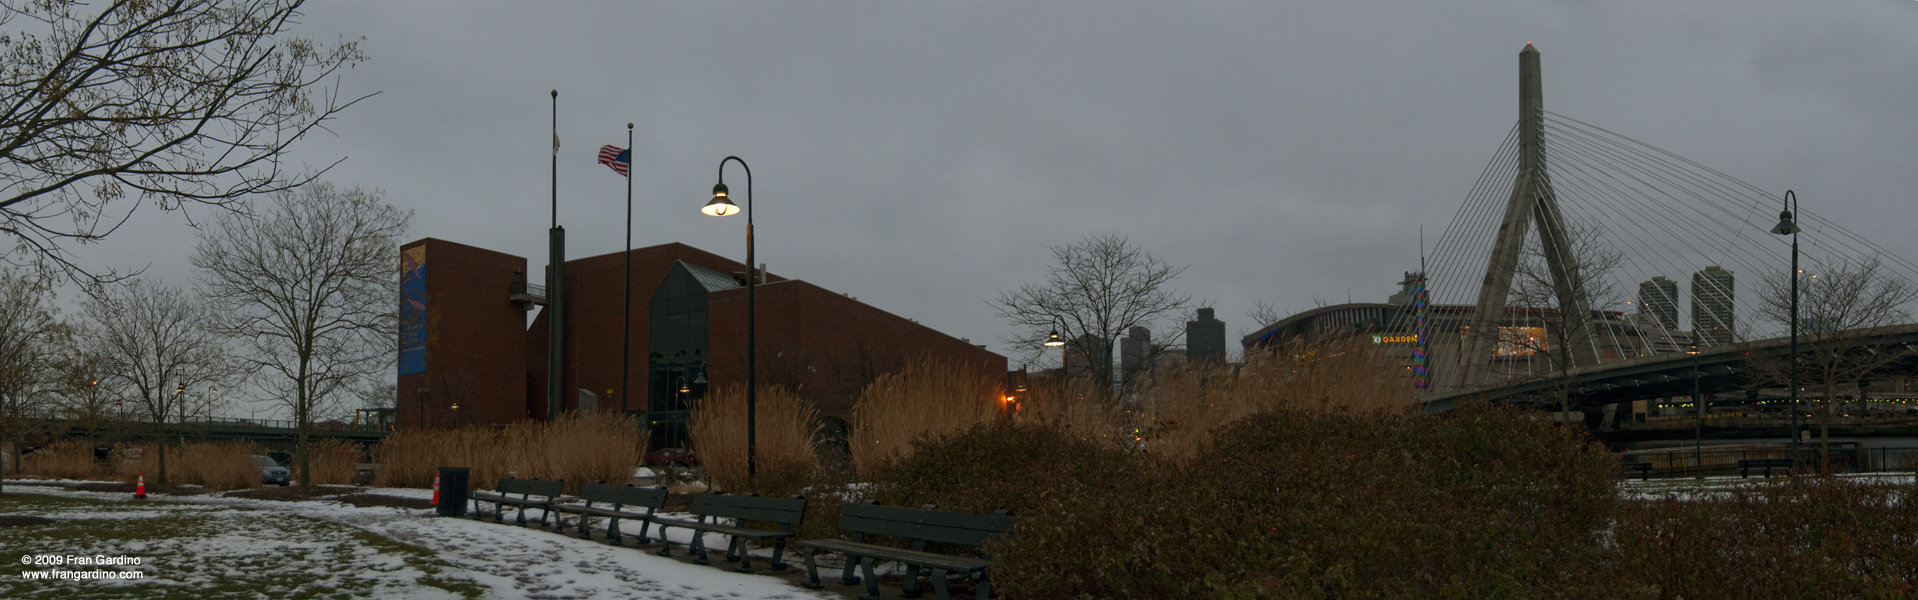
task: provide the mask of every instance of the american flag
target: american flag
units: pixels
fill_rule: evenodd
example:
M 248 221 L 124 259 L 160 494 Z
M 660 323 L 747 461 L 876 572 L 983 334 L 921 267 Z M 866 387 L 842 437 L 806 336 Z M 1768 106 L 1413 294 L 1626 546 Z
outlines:
M 630 151 L 611 145 L 601 147 L 598 157 L 598 163 L 607 165 L 622 176 L 630 177 Z

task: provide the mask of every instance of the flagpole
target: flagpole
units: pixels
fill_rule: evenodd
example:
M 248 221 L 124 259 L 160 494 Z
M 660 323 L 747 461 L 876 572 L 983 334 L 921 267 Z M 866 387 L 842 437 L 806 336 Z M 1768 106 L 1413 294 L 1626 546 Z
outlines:
M 549 232 L 548 313 L 549 340 L 547 420 L 556 420 L 562 405 L 563 376 L 564 278 L 565 262 L 564 258 L 565 230 L 557 224 L 557 157 L 560 143 L 557 133 L 557 89 L 551 92 L 553 107 L 552 206 L 552 226 Z
M 630 410 L 628 405 L 629 389 L 630 351 L 631 334 L 630 329 L 631 303 L 631 278 L 632 196 L 632 180 L 631 171 L 634 160 L 633 130 L 634 124 L 629 122 L 628 127 L 629 140 L 626 152 L 628 153 L 626 234 L 625 279 L 625 304 L 623 314 L 623 341 L 622 358 L 621 401 L 622 415 Z

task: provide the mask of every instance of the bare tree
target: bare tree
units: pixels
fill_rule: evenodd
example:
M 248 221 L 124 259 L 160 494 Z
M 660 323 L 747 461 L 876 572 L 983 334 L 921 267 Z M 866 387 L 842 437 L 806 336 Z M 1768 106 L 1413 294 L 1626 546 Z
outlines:
M 1540 379 L 1549 382 L 1552 396 L 1561 414 L 1571 413 L 1570 393 L 1573 369 L 1601 362 L 1607 357 L 1601 346 L 1616 346 L 1616 337 L 1609 331 L 1601 331 L 1614 325 L 1598 318 L 1604 308 L 1625 302 L 1611 275 L 1623 261 L 1623 254 L 1607 245 L 1602 227 L 1573 221 L 1564 226 L 1566 257 L 1548 256 L 1549 246 L 1531 238 L 1515 268 L 1515 281 L 1507 303 L 1527 310 L 1528 319 L 1539 327 L 1496 331 L 1498 345 L 1512 355 L 1533 357 L 1533 365 L 1524 372 L 1511 374 L 1518 379 Z
M 205 229 L 191 262 L 203 272 L 203 286 L 210 302 L 219 309 L 219 329 L 246 346 L 249 371 L 264 374 L 263 393 L 289 407 L 298 425 L 297 467 L 300 481 L 310 482 L 308 443 L 315 418 L 355 395 L 352 389 L 364 379 L 390 370 L 396 359 L 399 262 L 398 246 L 412 214 L 386 204 L 377 190 L 339 189 L 324 181 L 273 194 L 271 204 L 258 216 L 224 213 Z
M 1159 319 L 1180 315 L 1191 297 L 1176 291 L 1171 283 L 1185 269 L 1171 266 L 1118 234 L 1097 234 L 1068 245 L 1049 247 L 1056 263 L 1048 267 L 1046 280 L 1001 293 L 995 304 L 998 315 L 1009 320 L 1021 334 L 1002 341 L 1025 351 L 1031 359 L 1040 357 L 1049 334 L 1055 330 L 1067 342 L 1066 353 L 1087 357 L 1088 371 L 1105 397 L 1110 397 L 1115 339 L 1134 326 L 1151 326 Z
M 341 69 L 364 59 L 353 40 L 327 46 L 306 38 L 286 37 L 304 0 L 112 0 L 93 14 L 94 4 L 63 0 L 0 0 L 0 163 L 0 228 L 17 242 L 0 259 L 29 265 L 87 283 L 121 278 L 109 272 L 98 276 L 77 265 L 62 243 L 100 240 L 122 225 L 143 202 L 171 211 L 194 205 L 239 208 L 247 195 L 289 189 L 312 181 L 319 173 L 290 171 L 282 162 L 286 149 L 365 96 L 345 97 L 325 82 Z
M 188 387 L 212 383 L 231 376 L 232 368 L 222 339 L 209 326 L 214 314 L 208 306 L 180 289 L 155 280 L 135 279 L 104 287 L 100 293 L 83 304 L 82 313 L 87 323 L 88 346 L 97 358 L 101 379 L 113 386 L 123 386 L 142 417 L 150 421 L 163 448 L 166 442 L 168 424 L 187 420 L 193 399 L 186 392 Z M 169 481 L 165 450 L 158 453 L 159 483 Z
M 0 426 L 4 426 L 4 453 L 16 473 L 20 465 L 20 443 L 32 433 L 45 415 L 49 397 L 45 392 L 50 361 L 64 328 L 52 307 L 52 291 L 46 279 L 35 274 L 0 265 Z
M 1858 260 L 1839 258 L 1824 263 L 1821 268 L 1799 273 L 1798 334 L 1801 344 L 1798 369 L 1800 386 L 1820 386 L 1823 391 L 1819 412 L 1821 464 L 1828 455 L 1829 428 L 1841 389 L 1851 385 L 1862 398 L 1864 391 L 1860 383 L 1878 370 L 1902 358 L 1902 353 L 1884 347 L 1883 326 L 1912 322 L 1912 316 L 1900 308 L 1912 298 L 1913 288 L 1909 283 L 1885 273 L 1878 258 Z M 1756 310 L 1759 317 L 1788 327 L 1792 320 L 1792 281 L 1789 274 L 1769 274 L 1761 277 Z M 1755 377 L 1773 385 L 1788 386 L 1791 373 L 1790 356 L 1780 357 L 1755 357 L 1749 362 Z
M 59 342 L 52 361 L 49 384 L 57 405 L 57 414 L 68 423 L 71 429 L 86 432 L 89 436 L 106 443 L 125 441 L 135 433 L 132 424 L 133 409 L 125 405 L 127 388 L 121 380 L 104 376 L 103 362 L 91 344 L 92 334 L 87 324 L 83 321 L 69 324 Z

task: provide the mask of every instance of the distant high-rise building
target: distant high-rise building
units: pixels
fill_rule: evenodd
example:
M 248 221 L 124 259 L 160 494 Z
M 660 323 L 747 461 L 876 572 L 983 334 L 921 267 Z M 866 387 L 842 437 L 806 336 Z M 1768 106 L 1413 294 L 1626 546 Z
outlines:
M 1068 341 L 1064 349 L 1064 366 L 1068 377 L 1087 377 L 1096 378 L 1102 372 L 1095 372 L 1094 367 L 1101 360 L 1109 360 L 1106 347 L 1109 342 L 1104 338 L 1087 333 Z
M 1651 315 L 1655 318 L 1654 324 L 1663 328 L 1663 333 L 1674 333 L 1679 331 L 1678 317 L 1679 311 L 1677 302 L 1678 294 L 1677 283 L 1662 276 L 1655 276 L 1650 280 L 1641 283 L 1639 287 L 1639 312 Z
M 1223 362 L 1226 356 L 1225 341 L 1225 324 L 1214 317 L 1214 308 L 1198 308 L 1197 313 L 1197 320 L 1187 322 L 1186 327 L 1187 358 L 1193 362 L 1212 361 Z
M 1733 343 L 1736 333 L 1734 315 L 1734 273 L 1715 265 L 1693 274 L 1692 289 L 1691 315 L 1694 337 L 1699 347 L 1706 347 Z
M 1121 376 L 1127 376 L 1138 372 L 1147 366 L 1146 362 L 1156 350 L 1150 342 L 1150 332 L 1148 328 L 1141 326 L 1135 326 L 1128 329 L 1128 335 L 1119 339 Z

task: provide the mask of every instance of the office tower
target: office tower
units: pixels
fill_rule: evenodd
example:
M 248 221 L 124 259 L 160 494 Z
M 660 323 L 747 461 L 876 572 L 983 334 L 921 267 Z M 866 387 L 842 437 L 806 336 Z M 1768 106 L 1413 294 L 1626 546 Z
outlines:
M 1656 327 L 1662 327 L 1661 335 L 1679 332 L 1678 325 L 1679 308 L 1677 304 L 1678 290 L 1677 283 L 1662 276 L 1655 276 L 1650 280 L 1641 283 L 1639 287 L 1639 312 L 1651 315 L 1655 318 L 1653 322 Z
M 1186 327 L 1187 356 L 1192 362 L 1209 361 L 1223 362 L 1226 356 L 1225 343 L 1225 324 L 1214 317 L 1214 308 L 1198 308 L 1197 313 L 1197 320 L 1187 322 Z
M 1691 313 L 1694 336 L 1700 348 L 1732 343 L 1736 335 L 1734 315 L 1734 273 L 1715 265 L 1693 274 Z

